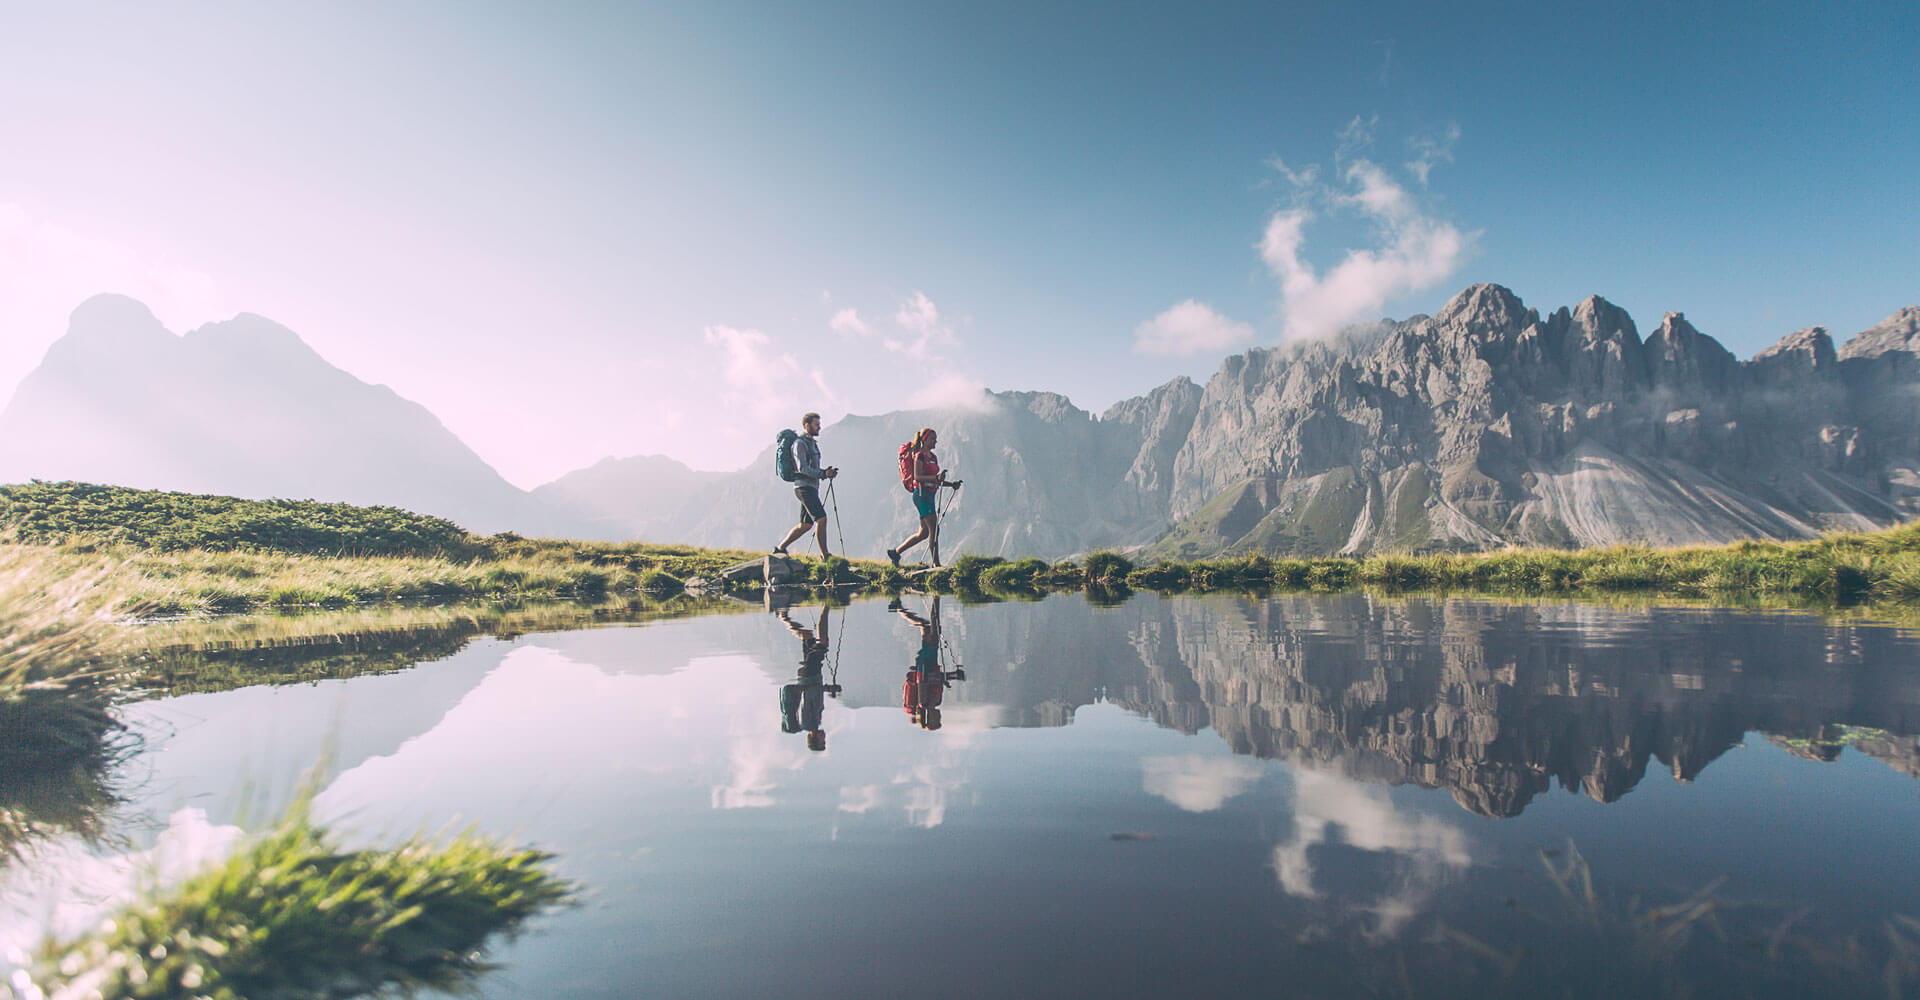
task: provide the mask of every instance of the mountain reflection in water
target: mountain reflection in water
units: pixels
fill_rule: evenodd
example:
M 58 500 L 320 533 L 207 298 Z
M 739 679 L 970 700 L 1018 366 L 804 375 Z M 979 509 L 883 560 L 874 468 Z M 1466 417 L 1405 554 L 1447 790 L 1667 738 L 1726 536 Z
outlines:
M 723 995 L 878 996 L 927 979 L 928 942 L 938 941 L 935 995 L 1155 995 L 1175 992 L 1418 995 L 1646 994 L 1737 981 L 1733 995 L 1807 996 L 1843 965 L 1849 982 L 1907 976 L 1908 918 L 1920 912 L 1920 867 L 1908 846 L 1920 813 L 1920 641 L 1910 632 L 1801 614 L 1343 595 L 1163 598 L 1145 594 L 1106 609 L 1066 594 L 1028 605 L 860 601 L 843 610 L 727 605 L 735 613 L 666 620 L 674 607 L 493 619 L 475 614 L 294 648 L 229 640 L 202 654 L 176 650 L 150 700 L 121 706 L 142 743 L 100 829 L 148 842 L 143 829 L 191 802 L 210 831 L 238 822 L 226 800 L 253 775 L 290 775 L 329 752 L 337 773 L 315 801 L 323 815 L 372 832 L 465 821 L 553 850 L 595 900 L 498 954 L 505 969 L 481 985 L 488 996 Z M 1722 875 L 1730 897 L 1674 910 Z M 1592 875 L 1601 889 L 1590 901 L 1554 891 Z M 1630 796 L 1654 762 L 1693 788 L 1660 780 Z M 1557 783 L 1608 806 L 1543 793 Z M 24 886 L 40 864 L 0 868 Z
M 1554 781 L 1604 803 L 1616 800 L 1644 778 L 1650 759 L 1686 782 L 1755 729 L 1801 756 L 1831 761 L 1845 744 L 1920 779 L 1920 645 L 1908 634 L 1878 626 L 1819 621 L 1803 615 L 1684 608 L 1627 610 L 1566 603 L 1505 604 L 1471 600 L 1393 600 L 1352 594 L 1136 602 L 1094 615 L 1077 603 L 1049 601 L 1013 630 L 967 637 L 973 663 L 1009 663 L 1007 671 L 975 670 L 967 697 L 1004 705 L 1003 725 L 1064 726 L 1078 707 L 1103 699 L 1190 735 L 1211 727 L 1237 753 L 1282 760 L 1364 782 L 1445 787 L 1467 810 L 1489 817 L 1516 816 Z

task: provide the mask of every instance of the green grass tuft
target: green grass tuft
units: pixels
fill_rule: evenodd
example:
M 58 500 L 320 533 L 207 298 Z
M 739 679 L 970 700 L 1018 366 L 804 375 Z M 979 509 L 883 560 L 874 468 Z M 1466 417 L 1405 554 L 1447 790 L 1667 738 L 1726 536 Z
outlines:
M 515 933 L 527 918 L 570 902 L 575 889 L 549 871 L 551 855 L 535 850 L 509 848 L 467 833 L 438 844 L 418 837 L 393 850 L 342 850 L 310 819 L 304 799 L 272 830 L 213 868 L 124 908 L 83 938 L 43 945 L 29 972 L 35 986 L 55 996 L 84 982 L 93 995 L 139 998 L 195 996 L 268 998 L 470 989 L 475 976 L 488 968 L 477 953 L 494 935 Z

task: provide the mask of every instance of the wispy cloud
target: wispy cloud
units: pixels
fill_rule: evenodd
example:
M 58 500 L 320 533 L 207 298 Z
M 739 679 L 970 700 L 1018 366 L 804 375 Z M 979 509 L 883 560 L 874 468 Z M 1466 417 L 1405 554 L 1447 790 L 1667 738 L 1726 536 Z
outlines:
M 1369 933 L 1391 937 L 1423 909 L 1438 887 L 1469 866 L 1473 860 L 1465 832 L 1435 816 L 1402 813 L 1387 792 L 1346 779 L 1303 770 L 1297 773 L 1293 829 L 1289 838 L 1273 847 L 1272 864 L 1281 889 L 1289 895 L 1309 899 L 1329 898 L 1337 910 L 1370 917 Z M 1387 887 L 1371 897 L 1324 889 L 1317 884 L 1316 849 L 1335 841 L 1369 855 L 1357 864 L 1386 876 L 1357 882 Z
M 907 409 L 960 410 L 979 412 L 988 409 L 991 405 L 984 383 L 960 373 L 945 373 L 934 376 L 913 393 L 907 401 Z
M 1337 133 L 1336 162 L 1345 162 L 1359 157 L 1363 154 L 1369 152 L 1375 141 L 1379 124 L 1379 114 L 1366 116 L 1356 116 Z
M 1446 128 L 1434 134 L 1411 137 L 1408 142 L 1412 157 L 1405 165 L 1409 173 L 1413 175 L 1422 187 L 1427 186 L 1431 169 L 1438 164 L 1449 164 L 1453 162 L 1453 149 L 1462 134 L 1458 124 L 1449 124 Z
M 769 335 L 756 329 L 743 329 L 713 324 L 703 331 L 704 342 L 720 349 L 724 357 L 721 375 L 725 386 L 724 400 L 730 407 L 746 412 L 755 422 L 763 424 L 794 409 L 803 395 L 808 401 L 808 406 L 825 414 L 831 410 L 844 410 L 844 400 L 829 384 L 823 368 L 803 366 L 794 354 L 779 349 Z
M 843 307 L 833 312 L 828 320 L 829 328 L 845 336 L 875 340 L 885 351 L 922 363 L 944 362 L 948 352 L 960 344 L 952 324 L 942 314 L 935 302 L 923 292 L 917 290 L 898 303 L 891 316 L 886 320 L 869 321 L 854 307 Z
M 830 328 L 845 335 L 868 337 L 873 331 L 869 324 L 860 318 L 856 309 L 848 306 L 835 312 L 829 322 Z
M 862 315 L 857 307 L 847 306 L 833 311 L 827 321 L 828 327 L 845 338 L 879 347 L 879 352 L 870 352 L 865 364 L 886 373 L 877 383 L 908 388 L 904 398 L 893 397 L 881 404 L 889 408 L 977 410 L 989 405 L 983 383 L 969 375 L 954 357 L 962 343 L 952 322 L 925 292 L 917 290 L 897 302 L 891 313 Z
M 1407 187 L 1374 161 L 1358 155 L 1373 147 L 1379 117 L 1357 117 L 1340 132 L 1336 151 L 1339 185 L 1321 184 L 1312 170 L 1296 170 L 1274 161 L 1295 190 L 1293 202 L 1270 216 L 1259 247 L 1262 258 L 1279 283 L 1286 338 L 1323 336 L 1362 318 L 1376 318 L 1391 297 L 1426 289 L 1454 272 L 1472 251 L 1478 234 L 1464 231 L 1428 211 Z M 1346 250 L 1339 262 L 1322 273 L 1305 259 L 1306 228 L 1321 212 L 1357 214 L 1370 223 L 1377 245 Z M 1450 162 L 1458 128 L 1454 127 L 1415 146 L 1416 160 L 1408 166 L 1423 188 L 1434 164 Z
M 1262 766 L 1256 761 L 1241 757 L 1226 757 L 1187 754 L 1143 758 L 1143 791 L 1163 798 L 1184 811 L 1199 813 L 1214 811 L 1253 786 L 1262 774 Z
M 932 360 L 938 350 L 954 343 L 956 339 L 951 327 L 942 318 L 936 305 L 923 292 L 917 291 L 900 305 L 893 319 L 904 335 L 902 339 L 889 338 L 884 342 L 888 348 L 918 360 Z
M 1206 304 L 1188 298 L 1136 327 L 1134 338 L 1134 352 L 1146 355 L 1190 356 L 1195 354 L 1222 352 L 1252 341 L 1256 333 L 1250 325 L 1225 317 Z
M 730 387 L 745 389 L 768 389 L 785 377 L 799 371 L 801 366 L 792 354 L 779 352 L 774 348 L 770 336 L 758 330 L 734 328 L 722 325 L 711 325 L 706 328 L 703 335 L 707 343 L 721 348 L 727 357 L 722 376 Z

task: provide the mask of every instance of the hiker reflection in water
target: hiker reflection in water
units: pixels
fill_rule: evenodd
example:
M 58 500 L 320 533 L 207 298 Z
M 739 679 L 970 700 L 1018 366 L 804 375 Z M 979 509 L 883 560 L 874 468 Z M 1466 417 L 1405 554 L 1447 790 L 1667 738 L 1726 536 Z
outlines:
M 900 448 L 899 455 L 902 484 L 911 494 L 920 521 L 917 531 L 894 548 L 888 549 L 885 554 L 895 567 L 901 566 L 901 554 L 923 540 L 928 542 L 933 566 L 940 567 L 940 561 L 936 499 L 939 488 L 943 486 L 958 490 L 962 484 L 961 480 L 948 480 L 940 468 L 933 449 L 937 442 L 937 433 L 931 428 L 922 428 L 911 441 Z
M 838 695 L 841 686 L 827 683 L 823 674 L 830 643 L 829 633 L 830 609 L 823 607 L 816 628 L 811 630 L 792 619 L 785 607 L 776 610 L 777 617 L 801 640 L 801 661 L 795 680 L 782 687 L 780 694 L 783 733 L 805 732 L 808 749 L 818 752 L 826 750 L 826 735 L 822 726 L 825 695 Z
M 942 725 L 940 707 L 944 692 L 951 682 L 965 679 L 964 670 L 959 668 L 949 671 L 943 670 L 939 657 L 942 641 L 939 622 L 939 599 L 937 595 L 931 599 L 930 620 L 906 609 L 897 597 L 887 607 L 916 626 L 920 633 L 921 644 L 913 665 L 909 669 L 903 687 L 903 706 L 911 721 L 929 731 L 938 730 Z

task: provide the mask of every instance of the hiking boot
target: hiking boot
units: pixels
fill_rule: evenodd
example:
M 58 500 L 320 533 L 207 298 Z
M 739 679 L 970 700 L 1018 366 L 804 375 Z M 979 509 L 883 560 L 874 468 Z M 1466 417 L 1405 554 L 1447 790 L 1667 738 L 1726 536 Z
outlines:
M 887 557 L 895 568 L 901 567 L 901 557 L 899 551 L 889 548 L 886 552 Z

